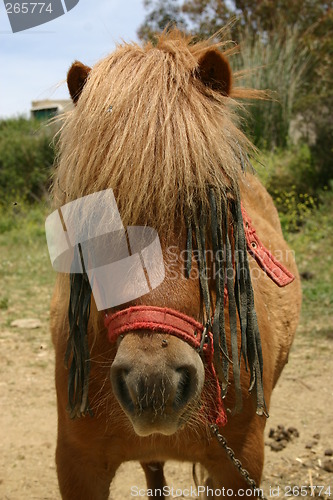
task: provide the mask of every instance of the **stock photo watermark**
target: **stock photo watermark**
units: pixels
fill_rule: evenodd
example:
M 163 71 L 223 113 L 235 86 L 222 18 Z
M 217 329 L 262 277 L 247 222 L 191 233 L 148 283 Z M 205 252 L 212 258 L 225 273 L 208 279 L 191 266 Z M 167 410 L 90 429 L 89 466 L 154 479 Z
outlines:
M 191 486 L 187 488 L 177 488 L 165 485 L 163 488 L 148 489 L 140 488 L 137 486 L 131 486 L 131 497 L 156 497 L 156 495 L 169 497 L 172 498 L 199 498 L 200 495 L 205 494 L 205 498 L 228 497 L 233 497 L 235 494 L 241 497 L 255 497 L 263 493 L 261 489 L 254 489 L 250 488 L 246 489 L 239 489 L 235 492 L 233 489 L 224 487 L 220 488 L 213 488 L 205 485 Z
M 226 250 L 225 247 L 215 252 L 209 248 L 204 251 L 204 256 L 206 264 L 207 280 L 216 280 L 223 271 L 226 277 L 235 278 L 235 270 L 237 266 L 237 273 L 238 277 L 242 271 L 246 280 L 248 277 L 248 273 L 250 273 L 250 278 L 252 282 L 262 277 L 262 268 L 254 267 L 249 269 L 245 266 L 239 266 L 241 252 L 234 251 L 233 256 L 233 267 L 225 267 L 226 257 Z M 166 248 L 165 257 L 165 267 L 168 272 L 168 278 L 172 280 L 181 279 L 187 279 L 183 271 L 188 260 L 198 261 L 200 257 L 200 253 L 197 249 L 187 250 L 180 250 L 175 244 Z M 287 264 L 295 259 L 295 252 L 289 248 L 285 250 L 275 250 L 273 254 L 274 258 L 281 262 Z M 191 270 L 189 275 L 189 279 L 197 280 L 200 276 L 200 272 L 198 266 L 191 266 Z M 284 273 L 281 269 L 281 275 Z
M 79 0 L 49 0 L 45 2 L 34 2 L 21 0 L 9 2 L 4 0 L 5 7 L 13 33 L 19 32 L 45 24 L 63 15 L 73 9 L 79 2 Z
M 98 311 L 103 310 L 120 305 L 138 298 L 150 292 L 163 282 L 165 273 L 162 251 L 158 234 L 153 228 L 145 226 L 131 226 L 124 228 L 112 189 L 108 189 L 84 197 L 68 203 L 47 217 L 45 225 L 47 242 L 52 266 L 56 271 L 64 273 L 86 273 L 88 277 Z
M 201 494 L 205 494 L 205 498 L 215 498 L 224 497 L 228 498 L 236 496 L 245 498 L 250 497 L 260 498 L 263 494 L 262 488 L 242 488 L 235 490 L 231 488 L 214 488 L 204 485 L 191 486 L 187 488 L 177 488 L 165 485 L 164 488 L 146 489 L 133 485 L 130 491 L 131 497 L 154 497 L 163 495 L 172 498 L 199 498 Z M 316 485 L 308 486 L 296 486 L 287 485 L 283 486 L 270 486 L 267 492 L 267 496 L 271 498 L 283 497 L 287 498 L 302 497 L 311 497 L 325 495 L 329 497 L 333 494 L 333 489 L 331 492 L 331 486 Z

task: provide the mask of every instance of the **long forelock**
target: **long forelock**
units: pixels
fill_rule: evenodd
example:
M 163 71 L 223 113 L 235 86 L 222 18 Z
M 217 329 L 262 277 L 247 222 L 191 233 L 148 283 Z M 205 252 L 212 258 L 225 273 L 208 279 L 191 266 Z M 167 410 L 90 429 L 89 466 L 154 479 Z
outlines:
M 176 32 L 161 35 L 158 46 L 130 44 L 121 45 L 110 55 L 95 65 L 75 108 L 68 116 L 61 133 L 59 162 L 54 185 L 55 204 L 59 204 L 111 187 L 115 193 L 124 225 L 147 224 L 158 229 L 172 229 L 175 222 L 185 213 L 193 212 L 198 203 L 202 205 L 208 204 L 207 195 L 208 186 L 222 191 L 227 187 L 236 185 L 240 169 L 239 150 L 247 150 L 249 143 L 235 124 L 234 110 L 236 101 L 207 89 L 195 75 L 199 57 L 213 46 L 207 42 L 195 44 L 188 38 Z

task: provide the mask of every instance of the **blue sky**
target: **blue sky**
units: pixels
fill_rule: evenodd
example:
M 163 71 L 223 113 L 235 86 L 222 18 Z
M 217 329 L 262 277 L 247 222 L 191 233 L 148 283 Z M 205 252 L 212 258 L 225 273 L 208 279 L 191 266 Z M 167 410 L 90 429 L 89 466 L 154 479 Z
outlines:
M 66 14 L 44 25 L 14 34 L 12 33 L 3 2 L 0 3 L 0 65 L 1 69 L 0 86 L 0 118 L 24 114 L 28 116 L 32 100 L 65 98 L 69 97 L 65 80 L 67 71 L 73 61 L 77 59 L 88 65 L 92 65 L 113 50 L 117 42 L 126 41 L 137 41 L 136 31 L 143 20 L 145 15 L 142 0 L 80 0 L 77 6 Z

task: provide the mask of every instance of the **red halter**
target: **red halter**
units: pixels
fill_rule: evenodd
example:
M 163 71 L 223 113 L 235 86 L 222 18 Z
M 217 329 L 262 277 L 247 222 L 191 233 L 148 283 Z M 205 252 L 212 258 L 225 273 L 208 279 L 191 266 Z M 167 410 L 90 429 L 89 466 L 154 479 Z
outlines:
M 283 287 L 289 284 L 295 279 L 294 275 L 287 270 L 262 243 L 258 236 L 249 216 L 241 204 L 242 215 L 244 224 L 244 231 L 246 239 L 248 252 L 253 256 L 261 268 L 279 287 Z
M 227 424 L 227 416 L 221 398 L 220 388 L 213 362 L 213 354 L 214 354 L 212 333 L 206 330 L 202 324 L 190 317 L 177 311 L 167 308 L 163 308 L 151 306 L 133 306 L 111 315 L 106 314 L 105 321 L 105 326 L 108 330 L 108 340 L 113 343 L 123 334 L 137 330 L 144 330 L 155 331 L 169 334 L 175 336 L 188 343 L 190 346 L 199 351 L 204 330 L 205 332 L 205 342 L 202 349 L 206 375 L 205 380 L 209 380 L 210 385 L 214 387 L 215 397 L 210 398 L 209 403 L 211 407 L 209 414 L 212 422 L 220 426 Z
M 188 316 L 172 309 L 149 306 L 133 306 L 110 315 L 106 312 L 105 326 L 108 330 L 109 341 L 113 343 L 123 334 L 136 330 L 147 330 L 170 334 L 183 340 L 199 352 L 203 335 L 206 337 L 202 350 L 202 354 L 205 364 L 206 380 L 210 380 L 210 385 L 214 388 L 215 398 L 208 401 L 211 407 L 210 420 L 220 426 L 227 424 L 227 416 L 221 398 L 220 386 L 214 366 L 213 361 L 214 350 L 212 333 L 200 323 Z M 276 284 L 281 287 L 285 286 L 294 280 L 294 276 L 265 248 L 257 235 L 250 218 L 242 206 L 242 213 L 248 252 L 253 256 L 259 265 Z M 227 295 L 225 288 L 224 295 L 226 301 Z

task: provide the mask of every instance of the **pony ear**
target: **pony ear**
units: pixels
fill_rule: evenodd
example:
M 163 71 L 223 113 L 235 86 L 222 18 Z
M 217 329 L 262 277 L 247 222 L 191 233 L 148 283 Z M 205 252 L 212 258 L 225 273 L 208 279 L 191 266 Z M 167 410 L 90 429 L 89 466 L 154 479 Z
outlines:
M 197 75 L 204 85 L 227 96 L 230 94 L 232 81 L 231 69 L 228 61 L 217 49 L 209 49 L 199 60 L 197 70 Z
M 67 83 L 70 94 L 74 104 L 76 104 L 80 96 L 89 74 L 91 68 L 85 65 L 78 61 L 75 61 L 72 65 L 68 72 L 67 77 Z

